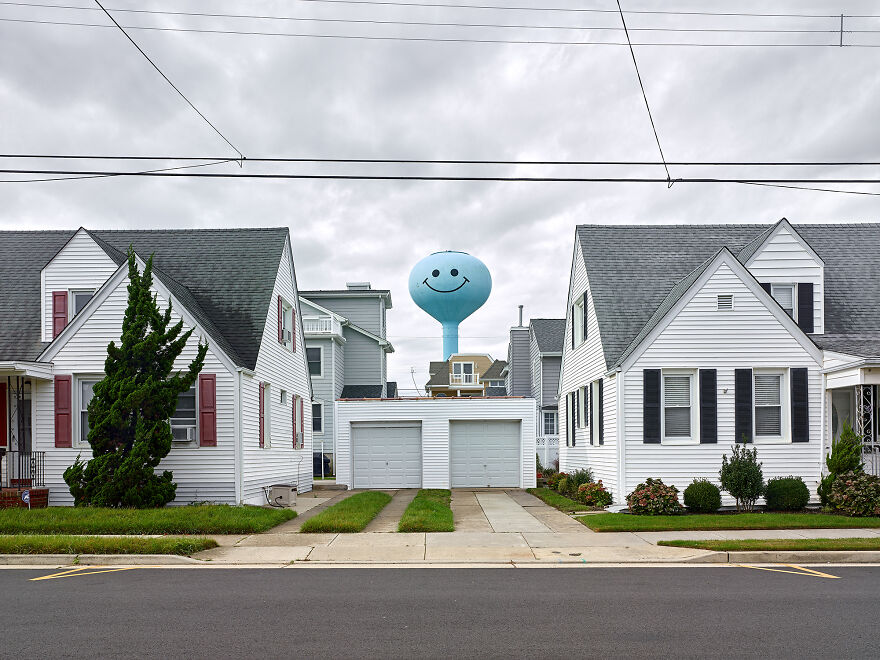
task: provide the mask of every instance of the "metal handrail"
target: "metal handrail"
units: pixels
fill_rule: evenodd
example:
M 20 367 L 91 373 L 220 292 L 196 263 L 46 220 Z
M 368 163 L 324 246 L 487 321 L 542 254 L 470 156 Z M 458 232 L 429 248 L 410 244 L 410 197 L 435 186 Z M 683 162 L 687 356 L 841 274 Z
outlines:
M 1 454 L 0 459 L 0 486 L 7 488 L 20 488 L 41 487 L 45 486 L 45 451 L 24 452 L 15 450 L 0 450 Z

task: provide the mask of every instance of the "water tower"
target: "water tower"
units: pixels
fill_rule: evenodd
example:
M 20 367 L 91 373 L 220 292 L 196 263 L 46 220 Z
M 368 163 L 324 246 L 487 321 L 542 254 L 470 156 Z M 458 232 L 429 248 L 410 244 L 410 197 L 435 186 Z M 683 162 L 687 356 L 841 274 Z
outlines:
M 434 253 L 424 258 L 415 265 L 409 276 L 409 292 L 414 302 L 442 324 L 443 348 L 444 360 L 448 360 L 451 355 L 458 352 L 458 325 L 486 302 L 491 291 L 492 281 L 488 268 L 482 261 L 466 253 L 458 251 L 444 251 Z

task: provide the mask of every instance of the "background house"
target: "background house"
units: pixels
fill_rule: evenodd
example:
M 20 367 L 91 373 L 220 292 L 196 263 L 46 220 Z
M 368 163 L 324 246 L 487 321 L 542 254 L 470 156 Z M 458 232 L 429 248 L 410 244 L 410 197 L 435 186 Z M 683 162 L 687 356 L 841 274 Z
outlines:
M 453 354 L 448 360 L 431 362 L 429 366 L 429 380 L 424 388 L 430 397 L 500 396 L 506 395 L 503 372 L 507 362 L 493 359 L 489 354 Z
M 156 469 L 173 471 L 178 488 L 175 504 L 202 501 L 263 504 L 265 486 L 286 482 L 305 490 L 311 489 L 311 396 L 288 229 L 91 231 L 0 232 L 0 409 L 0 476 L 6 485 L 49 485 L 51 504 L 71 504 L 72 498 L 61 474 L 78 456 L 89 457 L 87 408 L 94 384 L 102 378 L 108 342 L 119 339 L 127 301 L 128 268 L 125 251 L 132 245 L 143 269 L 143 260 L 154 254 L 153 288 L 162 309 L 171 303 L 174 321 L 182 320 L 185 329 L 195 330 L 174 366 L 185 369 L 201 340 L 209 344 L 205 365 L 193 390 L 181 395 L 171 425 L 174 438 L 171 451 Z
M 387 383 L 387 355 L 395 350 L 386 337 L 386 311 L 392 307 L 390 291 L 372 288 L 369 282 L 347 283 L 346 289 L 302 291 L 300 295 L 306 344 L 306 351 L 314 395 L 312 409 L 315 444 L 313 460 L 314 476 L 331 476 L 335 474 L 334 445 L 335 423 L 334 401 L 340 398 L 377 398 L 396 397 L 396 383 Z

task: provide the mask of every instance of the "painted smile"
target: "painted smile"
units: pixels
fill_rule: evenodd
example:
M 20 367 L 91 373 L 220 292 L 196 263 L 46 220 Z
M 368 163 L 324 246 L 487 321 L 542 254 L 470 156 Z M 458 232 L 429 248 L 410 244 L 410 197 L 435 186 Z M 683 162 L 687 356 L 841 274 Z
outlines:
M 450 293 L 458 290 L 462 288 L 465 284 L 469 282 L 468 277 L 463 277 L 463 282 L 457 287 L 453 289 L 449 290 L 439 290 L 431 286 L 428 282 L 427 277 L 423 282 L 423 284 L 427 285 L 430 289 L 436 292 L 443 293 Z

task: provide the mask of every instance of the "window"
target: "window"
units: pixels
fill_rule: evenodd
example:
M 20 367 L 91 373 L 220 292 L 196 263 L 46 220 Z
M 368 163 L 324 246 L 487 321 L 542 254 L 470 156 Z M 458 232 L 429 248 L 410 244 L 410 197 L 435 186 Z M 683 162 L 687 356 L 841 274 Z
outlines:
M 94 295 L 94 290 L 76 290 L 70 292 L 71 310 L 71 318 L 80 312 Z
M 312 403 L 312 420 L 313 432 L 317 434 L 323 434 L 323 403 Z
M 786 312 L 791 317 L 796 320 L 795 293 L 795 285 L 791 284 L 771 284 L 771 294 L 773 297 Z
M 188 391 L 180 393 L 178 396 L 176 409 L 170 420 L 173 442 L 195 442 L 197 438 L 196 425 L 197 415 L 196 400 L 196 387 L 192 386 Z
M 691 419 L 692 415 L 691 396 L 693 376 L 689 374 L 676 374 L 668 375 L 664 374 L 663 381 L 664 429 L 664 438 L 677 439 L 687 439 L 691 437 Z
M 578 421 L 577 428 L 585 428 L 588 426 L 590 413 L 588 402 L 588 387 L 580 387 L 578 393 Z
M 286 390 L 281 389 L 283 390 L 280 390 L 280 404 L 282 405 L 286 405 L 287 401 L 287 394 Z
M 733 294 L 718 294 L 717 299 L 717 311 L 729 311 L 733 310 L 733 305 L 734 299 Z
M 452 366 L 453 368 L 453 383 L 460 384 L 471 384 L 476 383 L 474 371 L 474 363 L 470 362 L 454 362 Z
M 310 375 L 318 377 L 322 377 L 322 367 L 323 363 L 322 356 L 323 351 L 321 347 L 308 347 L 306 350 L 306 354 L 309 372 Z
M 782 397 L 782 374 L 766 374 L 754 373 L 754 421 L 756 437 L 779 437 L 783 436 Z
M 281 298 L 281 332 L 282 344 L 288 348 L 293 348 L 293 336 L 292 332 L 293 324 L 293 307 Z
M 552 411 L 546 412 L 543 413 L 543 435 L 548 436 L 553 436 L 558 434 L 558 413 Z
M 585 341 L 586 337 L 585 326 L 584 302 L 583 298 L 575 302 L 572 308 L 572 329 L 573 337 L 572 339 L 573 347 L 577 347 Z
M 94 387 L 98 380 L 79 380 L 79 400 L 80 422 L 80 441 L 83 445 L 88 444 L 88 438 L 89 428 L 87 408 L 94 395 Z
M 269 448 L 271 445 L 271 409 L 272 411 L 270 385 L 266 383 L 262 386 L 264 387 L 263 402 L 263 432 L 264 448 Z

